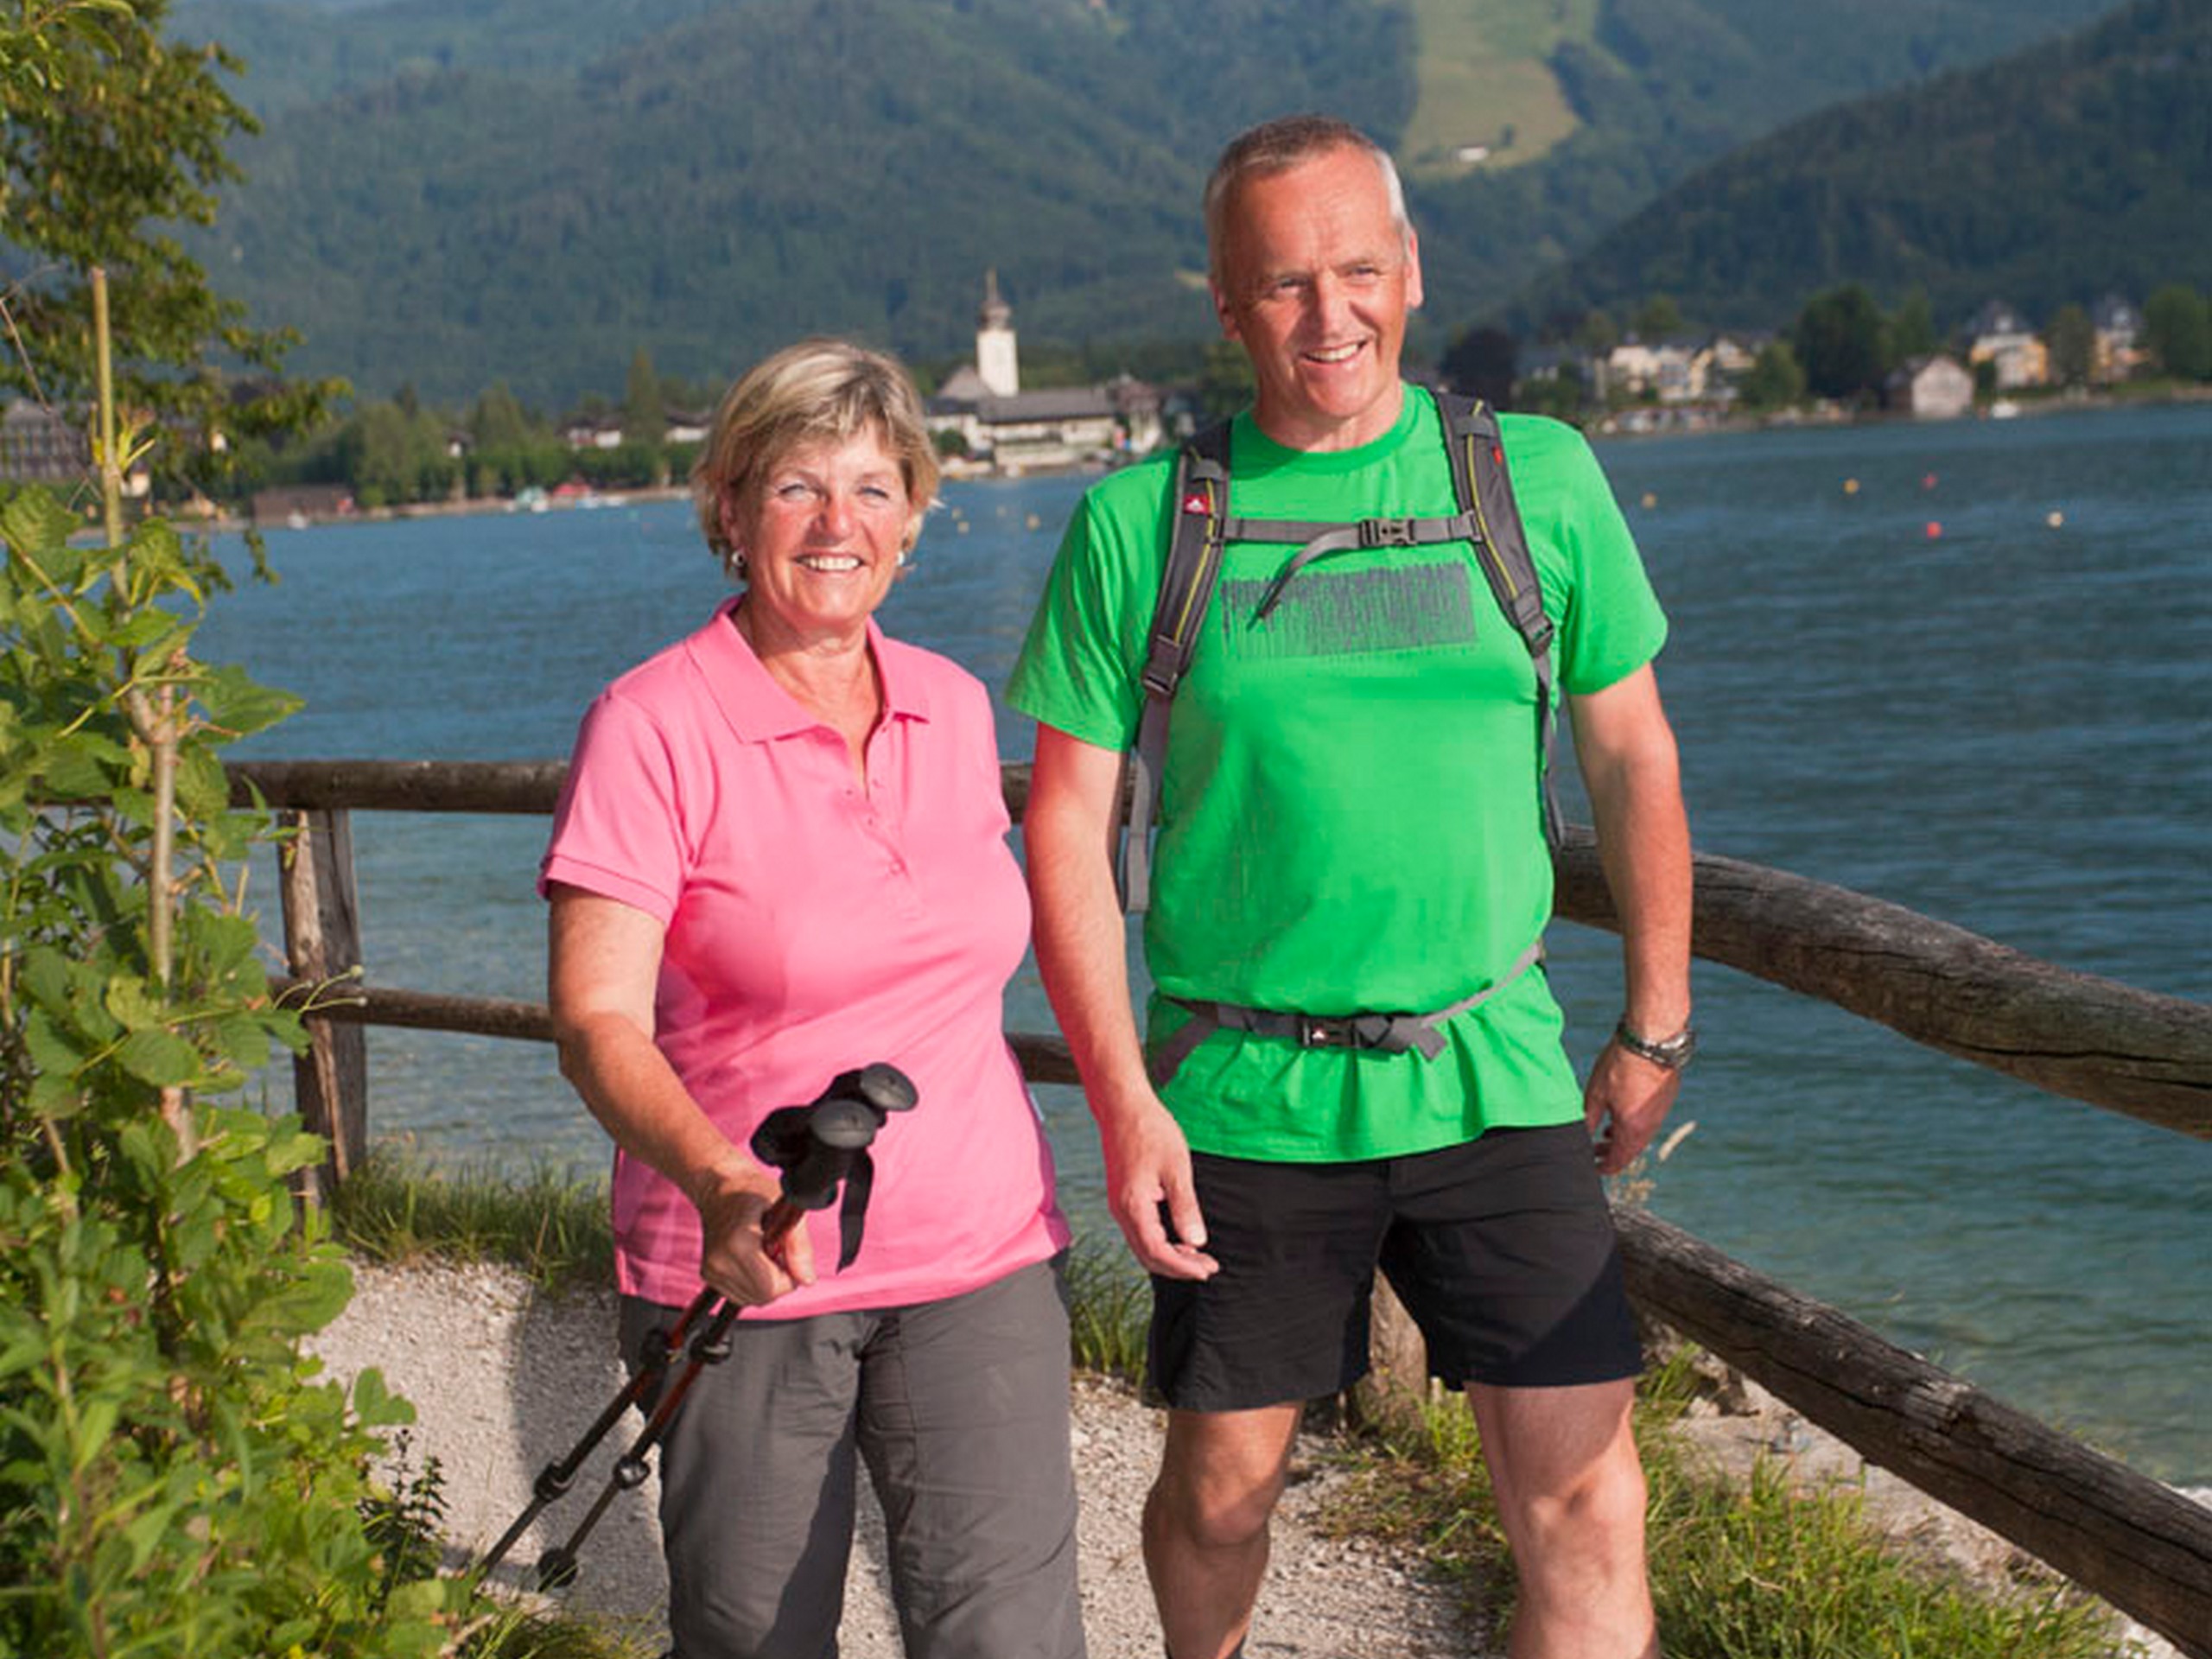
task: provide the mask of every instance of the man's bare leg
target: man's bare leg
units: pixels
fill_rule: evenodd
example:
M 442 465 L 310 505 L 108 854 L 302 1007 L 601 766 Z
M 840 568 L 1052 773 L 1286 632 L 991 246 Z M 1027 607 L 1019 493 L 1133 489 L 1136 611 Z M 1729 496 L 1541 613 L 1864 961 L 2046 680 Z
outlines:
M 1171 1659 L 1229 1659 L 1246 1634 L 1268 1557 L 1270 1516 L 1283 1488 L 1301 1409 L 1296 1403 L 1231 1413 L 1171 1412 L 1160 1474 L 1146 1502 L 1143 1522 L 1144 1554 Z
M 1629 1420 L 1635 1384 L 1624 1382 L 1548 1389 L 1501 1389 L 1471 1384 L 1468 1389 L 1521 1586 L 1510 1648 L 1512 1659 L 1656 1659 L 1660 1649 L 1644 1566 L 1645 1484 Z

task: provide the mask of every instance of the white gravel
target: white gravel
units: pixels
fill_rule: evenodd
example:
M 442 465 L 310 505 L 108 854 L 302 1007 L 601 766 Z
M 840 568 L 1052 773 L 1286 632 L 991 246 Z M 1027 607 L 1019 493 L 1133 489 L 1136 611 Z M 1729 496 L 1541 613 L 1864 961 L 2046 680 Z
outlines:
M 337 1377 L 374 1365 L 418 1413 L 406 1453 L 415 1469 L 435 1456 L 444 1476 L 448 1535 L 460 1557 L 487 1548 L 528 1503 L 536 1472 L 567 1452 L 622 1386 L 611 1296 L 545 1299 L 518 1274 L 496 1268 L 423 1266 L 397 1270 L 357 1266 L 357 1292 L 345 1314 L 309 1344 Z M 1373 1541 L 1324 1537 L 1313 1522 L 1335 1477 L 1302 1454 L 1274 1526 L 1273 1560 L 1248 1652 L 1251 1659 L 1475 1659 L 1491 1652 L 1449 1589 L 1425 1580 L 1394 1550 Z M 1162 1417 L 1120 1388 L 1083 1378 L 1074 1392 L 1081 1576 L 1086 1630 L 1092 1659 L 1157 1659 L 1161 1643 L 1138 1548 L 1138 1516 L 1157 1460 Z M 581 1580 L 565 1593 L 569 1606 L 656 1642 L 663 1635 L 665 1587 L 656 1519 L 657 1481 L 618 1496 L 580 1554 Z M 848 1659 L 899 1659 L 900 1649 L 886 1589 L 879 1517 L 867 1508 L 849 1579 L 839 1646 Z M 512 1553 L 500 1575 L 519 1582 L 545 1548 L 568 1534 L 606 1484 L 608 1468 L 639 1427 L 633 1414 L 604 1443 L 568 1496 L 549 1508 Z

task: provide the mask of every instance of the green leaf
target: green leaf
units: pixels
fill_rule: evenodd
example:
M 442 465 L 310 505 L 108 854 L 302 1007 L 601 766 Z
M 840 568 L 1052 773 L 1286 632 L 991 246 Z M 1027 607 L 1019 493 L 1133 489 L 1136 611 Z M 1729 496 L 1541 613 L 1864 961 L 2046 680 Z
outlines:
M 286 1174 L 321 1161 L 329 1144 L 324 1137 L 311 1133 L 301 1132 L 278 1138 L 272 1136 L 267 1154 L 272 1172 Z
M 111 976 L 105 987 L 104 1001 L 107 1010 L 125 1030 L 134 1032 L 153 1028 L 162 1024 L 167 1016 L 167 1009 L 143 979 L 127 975 Z
M 185 918 L 184 927 L 205 964 L 205 970 L 211 979 L 222 980 L 247 963 L 259 944 L 258 930 L 250 917 L 215 914 L 196 910 Z
M 137 651 L 145 659 L 159 664 L 179 645 L 189 639 L 194 628 L 156 608 L 149 607 L 130 616 L 110 632 L 107 643 L 117 649 Z
M 56 949 L 47 945 L 37 945 L 24 953 L 19 972 L 18 984 L 34 1001 L 47 1008 L 58 1012 L 66 1009 L 71 979 L 70 963 Z
M 112 786 L 111 774 L 103 764 L 103 751 L 111 747 L 85 733 L 48 748 L 41 757 L 40 769 L 46 791 L 59 800 L 99 800 L 105 799 Z
M 35 555 L 48 575 L 61 577 L 46 556 L 60 552 L 78 523 L 57 499 L 43 488 L 22 491 L 0 509 L 0 533 L 12 548 Z
M 176 799 L 180 813 L 196 823 L 225 812 L 229 799 L 229 785 L 218 754 L 209 747 L 194 746 L 180 754 L 176 779 Z
M 304 706 L 304 699 L 294 694 L 259 685 L 241 667 L 226 664 L 208 673 L 198 692 L 211 723 L 226 733 L 242 736 L 260 731 L 282 721 Z
M 79 1473 L 101 1454 L 115 1428 L 121 1402 L 111 1396 L 93 1398 L 83 1404 L 77 1425 L 71 1459 L 72 1472 Z
M 43 1071 L 33 1078 L 25 1102 L 32 1114 L 43 1118 L 65 1119 L 79 1113 L 89 1103 L 72 1076 L 67 1071 Z
M 68 1039 L 46 1008 L 30 1010 L 22 1027 L 25 1052 L 36 1072 L 48 1076 L 72 1077 L 86 1057 L 86 1052 Z
M 412 1403 L 390 1392 L 379 1370 L 372 1366 L 360 1371 L 353 1380 L 353 1402 L 355 1415 L 363 1425 L 372 1427 L 404 1426 L 414 1422 L 416 1415 Z
M 134 1031 L 119 1046 L 116 1058 L 132 1075 L 156 1088 L 187 1084 L 200 1073 L 200 1057 L 189 1044 L 164 1029 Z
M 250 1015 L 214 1020 L 207 1028 L 218 1053 L 244 1072 L 257 1071 L 269 1063 L 271 1039 L 265 1027 Z

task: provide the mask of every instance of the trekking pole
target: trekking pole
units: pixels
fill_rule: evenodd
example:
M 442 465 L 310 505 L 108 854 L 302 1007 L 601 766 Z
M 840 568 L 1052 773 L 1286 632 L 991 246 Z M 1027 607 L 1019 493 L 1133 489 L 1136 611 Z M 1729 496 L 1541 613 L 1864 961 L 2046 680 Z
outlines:
M 708 1313 L 719 1296 L 711 1289 L 701 1291 L 656 1347 L 644 1357 L 639 1368 L 569 1452 L 541 1470 L 533 1482 L 531 1500 L 483 1559 L 480 1571 L 487 1577 L 544 1509 L 567 1493 L 585 1461 L 632 1407 L 645 1396 L 658 1383 L 683 1348 L 686 1332 Z
M 873 1169 L 866 1152 L 890 1111 L 909 1109 L 918 1097 L 912 1082 L 893 1066 L 879 1063 L 839 1074 L 812 1103 L 772 1112 L 752 1138 L 754 1154 L 782 1171 L 781 1192 L 760 1218 L 765 1249 L 773 1249 L 810 1210 L 825 1208 L 836 1200 L 841 1181 L 846 1188 L 840 1268 L 855 1255 Z M 658 1346 L 567 1456 L 546 1466 L 534 1484 L 532 1500 L 485 1560 L 482 1570 L 488 1574 L 544 1507 L 568 1491 L 583 1461 L 627 1411 L 663 1380 L 698 1321 L 713 1310 L 713 1318 L 688 1339 L 689 1363 L 658 1400 L 641 1432 L 617 1463 L 607 1482 L 567 1540 L 543 1554 L 534 1574 L 537 1589 L 555 1588 L 575 1579 L 577 1552 L 617 1495 L 643 1484 L 649 1473 L 648 1453 L 659 1441 L 703 1367 L 727 1358 L 732 1349 L 728 1333 L 741 1310 L 710 1288 L 702 1290 Z

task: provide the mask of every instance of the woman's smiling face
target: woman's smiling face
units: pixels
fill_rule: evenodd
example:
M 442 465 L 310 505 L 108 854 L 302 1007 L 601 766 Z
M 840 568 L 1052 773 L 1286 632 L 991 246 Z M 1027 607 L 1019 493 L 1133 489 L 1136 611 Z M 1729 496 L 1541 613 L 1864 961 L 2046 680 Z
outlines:
M 888 592 L 908 543 L 915 516 L 899 463 L 872 427 L 843 440 L 798 446 L 761 475 L 750 500 L 727 508 L 731 539 L 747 561 L 748 596 L 756 625 L 764 620 L 798 640 L 861 630 Z

